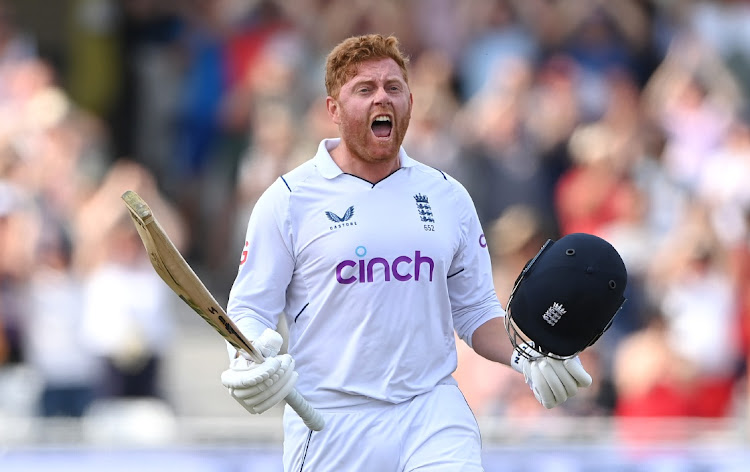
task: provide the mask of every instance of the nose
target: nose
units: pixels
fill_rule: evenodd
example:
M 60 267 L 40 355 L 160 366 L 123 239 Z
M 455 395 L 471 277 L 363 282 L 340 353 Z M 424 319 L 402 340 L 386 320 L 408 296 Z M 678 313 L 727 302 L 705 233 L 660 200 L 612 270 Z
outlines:
M 384 87 L 378 87 L 374 96 L 374 103 L 380 105 L 387 104 L 391 104 L 391 98 L 386 91 Z

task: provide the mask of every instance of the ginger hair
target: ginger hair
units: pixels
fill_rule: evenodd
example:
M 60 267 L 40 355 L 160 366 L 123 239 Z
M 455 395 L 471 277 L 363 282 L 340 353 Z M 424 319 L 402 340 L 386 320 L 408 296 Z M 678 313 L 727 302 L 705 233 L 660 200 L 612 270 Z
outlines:
M 349 37 L 337 45 L 329 54 L 326 61 L 325 84 L 327 94 L 336 99 L 343 85 L 356 75 L 360 64 L 367 61 L 388 58 L 393 59 L 401 69 L 404 79 L 408 83 L 408 75 L 407 66 L 410 60 L 402 51 L 398 40 L 394 35 L 386 36 L 378 34 L 369 34 L 367 35 Z

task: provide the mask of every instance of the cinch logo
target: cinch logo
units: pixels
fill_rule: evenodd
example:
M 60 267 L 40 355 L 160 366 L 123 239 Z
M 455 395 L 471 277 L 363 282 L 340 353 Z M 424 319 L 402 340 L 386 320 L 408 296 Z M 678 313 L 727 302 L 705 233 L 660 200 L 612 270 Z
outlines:
M 384 281 L 389 282 L 392 276 L 397 281 L 418 280 L 426 275 L 429 277 L 429 281 L 433 280 L 435 262 L 430 257 L 421 255 L 421 251 L 415 251 L 414 259 L 408 256 L 398 256 L 391 262 L 381 257 L 376 257 L 371 259 L 345 260 L 337 265 L 335 271 L 337 281 L 342 284 L 351 284 L 356 282 L 365 283 L 374 282 L 375 267 L 381 267 Z M 361 245 L 357 252 L 358 256 L 363 249 L 362 257 L 367 253 Z M 423 269 L 429 270 L 429 274 L 424 274 Z M 413 266 L 413 274 L 410 272 Z

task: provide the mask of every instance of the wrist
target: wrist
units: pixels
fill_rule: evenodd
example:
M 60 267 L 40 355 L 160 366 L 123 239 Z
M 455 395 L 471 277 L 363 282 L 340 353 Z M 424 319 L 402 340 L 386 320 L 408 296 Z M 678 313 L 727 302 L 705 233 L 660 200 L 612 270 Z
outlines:
M 540 354 L 535 351 L 528 343 L 522 343 L 517 345 L 512 352 L 509 364 L 513 369 L 520 373 L 524 373 L 524 366 L 526 365 L 535 358 L 540 357 Z
M 523 365 L 527 360 L 516 347 L 512 352 L 509 364 L 515 371 L 523 374 Z

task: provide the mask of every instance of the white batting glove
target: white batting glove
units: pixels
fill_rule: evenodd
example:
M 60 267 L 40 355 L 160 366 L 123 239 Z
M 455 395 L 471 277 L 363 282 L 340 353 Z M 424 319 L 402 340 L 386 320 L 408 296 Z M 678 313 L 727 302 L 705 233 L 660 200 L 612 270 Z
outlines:
M 565 360 L 561 360 L 543 356 L 535 352 L 527 344 L 521 344 L 513 353 L 510 364 L 513 369 L 524 375 L 527 384 L 533 392 L 535 397 L 545 408 L 550 409 L 561 404 L 571 397 L 575 396 L 579 388 L 584 388 L 590 386 L 593 378 L 585 371 L 578 356 Z M 531 360 L 519 353 L 519 348 L 533 356 Z
M 252 414 L 259 414 L 266 411 L 278 403 L 288 395 L 295 386 L 298 376 L 294 369 L 294 359 L 288 354 L 278 355 L 283 340 L 280 334 L 273 330 L 267 329 L 252 343 L 265 357 L 265 362 L 257 364 L 241 356 L 236 357 L 230 361 L 230 368 L 224 371 L 221 376 L 221 382 L 229 391 L 230 395 Z

